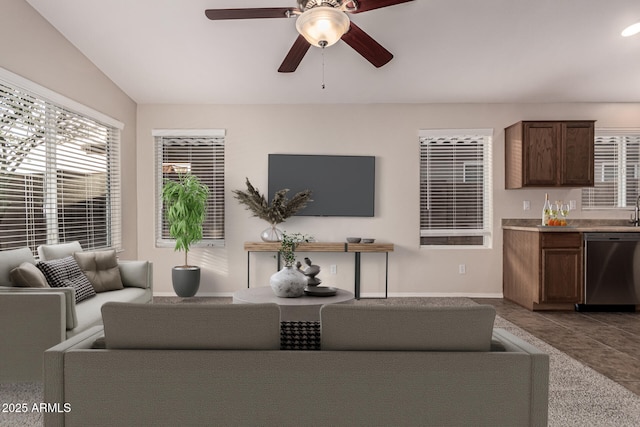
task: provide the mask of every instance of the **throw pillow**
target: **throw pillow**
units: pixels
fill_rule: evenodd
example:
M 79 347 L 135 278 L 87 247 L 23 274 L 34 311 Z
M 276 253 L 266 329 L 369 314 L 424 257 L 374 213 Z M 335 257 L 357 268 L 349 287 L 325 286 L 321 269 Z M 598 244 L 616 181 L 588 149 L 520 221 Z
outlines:
M 10 279 L 13 285 L 19 287 L 47 288 L 49 287 L 45 275 L 35 266 L 37 265 L 27 262 L 23 262 L 17 267 L 11 270 L 10 275 Z
M 147 276 L 150 275 L 149 261 L 141 261 L 119 260 L 119 267 L 124 287 L 136 287 L 144 289 L 149 288 L 150 278 Z
M 81 270 L 82 270 L 97 293 L 114 290 L 123 289 L 123 285 L 121 277 L 115 250 L 105 250 L 107 251 L 84 252 L 75 252 L 73 255 Z
M 96 293 L 91 284 L 80 268 L 72 255 L 64 258 L 50 261 L 42 261 L 38 262 L 37 266 L 44 274 L 48 282 L 51 287 L 73 287 L 75 290 L 75 297 L 76 303 L 96 295 Z
M 67 279 L 63 281 L 65 287 L 71 287 L 75 289 L 75 297 L 76 303 L 97 295 L 90 282 L 88 280 L 86 276 L 83 273 L 82 275 L 76 276 L 70 279 Z
M 64 258 L 70 256 L 75 252 L 81 251 L 83 250 L 80 243 L 77 241 L 66 243 L 59 243 L 55 244 L 43 245 L 38 246 L 37 250 L 40 260 L 44 261 L 48 261 L 53 260 Z

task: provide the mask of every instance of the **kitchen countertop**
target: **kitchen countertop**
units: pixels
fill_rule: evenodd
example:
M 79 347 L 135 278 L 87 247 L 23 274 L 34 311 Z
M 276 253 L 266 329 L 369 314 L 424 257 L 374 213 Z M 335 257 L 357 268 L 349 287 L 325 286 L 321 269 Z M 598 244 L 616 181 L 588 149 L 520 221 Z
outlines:
M 502 229 L 539 232 L 636 232 L 640 233 L 640 227 L 636 227 L 632 225 L 626 220 L 609 220 L 581 219 L 569 220 L 567 226 L 542 226 L 539 219 L 502 219 Z

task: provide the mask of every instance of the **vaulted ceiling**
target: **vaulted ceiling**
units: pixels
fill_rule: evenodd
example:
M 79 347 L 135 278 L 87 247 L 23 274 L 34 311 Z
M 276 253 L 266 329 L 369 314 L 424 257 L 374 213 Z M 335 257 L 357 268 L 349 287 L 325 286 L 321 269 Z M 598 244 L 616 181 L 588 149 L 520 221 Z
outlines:
M 297 36 L 294 19 L 267 19 L 212 21 L 205 17 L 204 9 L 259 7 L 296 7 L 294 0 L 27 0 L 34 8 L 137 103 L 295 104 L 354 103 L 635 102 L 640 102 L 640 35 L 624 38 L 619 35 L 623 28 L 640 20 L 640 2 L 632 0 L 418 0 L 349 16 L 353 21 L 394 55 L 394 60 L 377 69 L 342 41 L 323 50 L 311 47 L 295 73 L 283 74 L 277 70 Z M 330 117 L 330 111 L 318 111 L 323 115 Z

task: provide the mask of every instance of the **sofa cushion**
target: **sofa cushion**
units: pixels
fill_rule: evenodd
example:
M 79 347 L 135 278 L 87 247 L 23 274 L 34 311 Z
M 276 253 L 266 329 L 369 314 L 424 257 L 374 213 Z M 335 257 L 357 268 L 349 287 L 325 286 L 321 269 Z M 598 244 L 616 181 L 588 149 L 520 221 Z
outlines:
M 126 287 L 136 287 L 145 289 L 149 287 L 149 261 L 121 260 L 118 263 L 123 285 Z
M 115 250 L 107 250 L 105 251 L 77 252 L 73 254 L 74 258 L 82 270 L 97 293 L 106 291 L 122 289 L 123 285 L 121 277 Z
M 459 307 L 389 306 L 361 306 L 335 304 L 322 307 L 320 312 L 321 320 L 321 350 L 361 350 L 436 351 L 490 351 L 493 326 L 495 318 L 495 309 L 488 305 L 479 305 Z
M 70 256 L 72 256 L 75 252 L 79 252 L 83 250 L 79 242 L 74 240 L 73 242 L 44 245 L 40 245 L 37 249 L 40 261 L 47 261 L 64 258 Z
M 44 288 L 49 286 L 45 277 L 41 270 L 36 267 L 36 265 L 29 262 L 24 262 L 10 272 L 10 279 L 14 286 L 23 287 Z
M 151 291 L 149 289 L 129 288 L 125 288 L 120 290 L 97 293 L 96 296 L 83 301 L 75 306 L 75 311 L 77 319 L 77 326 L 72 330 L 66 333 L 67 338 L 74 336 L 91 327 L 103 324 L 101 308 L 105 303 L 114 302 L 138 303 L 142 304 L 149 303 L 152 299 Z
M 112 349 L 177 349 L 240 350 L 278 350 L 280 346 L 280 313 L 277 304 L 205 304 L 201 305 L 181 304 L 134 304 L 109 302 L 103 305 L 102 310 L 106 347 Z
M 75 260 L 71 255 L 64 258 L 47 261 L 42 261 L 38 262 L 37 266 L 44 274 L 48 282 L 51 287 L 71 287 L 75 289 L 75 299 L 76 303 L 96 295 L 96 293 L 91 284 L 80 268 Z
M 13 285 L 10 276 L 10 271 L 19 266 L 24 262 L 28 262 L 35 265 L 36 261 L 31 251 L 28 247 L 23 247 L 23 248 L 0 251 L 0 286 L 4 286 Z

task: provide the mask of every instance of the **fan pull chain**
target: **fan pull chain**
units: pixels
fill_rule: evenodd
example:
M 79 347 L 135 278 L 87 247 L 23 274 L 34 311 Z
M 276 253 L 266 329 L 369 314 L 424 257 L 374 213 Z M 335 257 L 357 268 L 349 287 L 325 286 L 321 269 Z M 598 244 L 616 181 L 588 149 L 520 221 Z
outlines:
M 328 42 L 324 41 L 320 41 L 320 43 L 319 44 L 322 50 L 322 83 L 321 85 L 322 89 L 325 89 L 325 48 Z
M 324 48 L 322 48 L 322 89 L 325 89 L 325 70 L 324 53 Z

